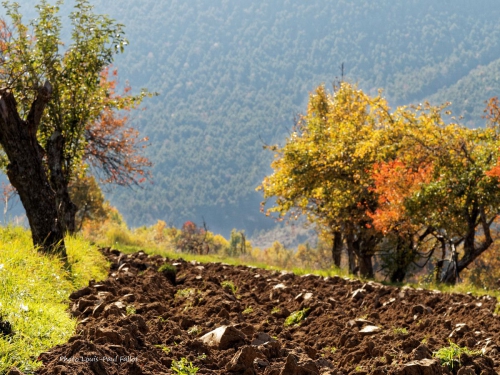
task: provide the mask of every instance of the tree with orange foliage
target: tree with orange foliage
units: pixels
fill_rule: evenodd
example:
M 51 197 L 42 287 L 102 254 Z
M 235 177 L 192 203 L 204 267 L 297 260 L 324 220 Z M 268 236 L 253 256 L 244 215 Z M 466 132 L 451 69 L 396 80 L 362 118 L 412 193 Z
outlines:
M 374 227 L 386 237 L 379 252 L 381 259 L 382 271 L 389 277 L 392 282 L 402 282 L 406 276 L 411 266 L 423 257 L 431 255 L 430 249 L 435 245 L 435 241 L 429 241 L 430 230 L 414 223 L 405 206 L 406 198 L 417 191 L 423 183 L 429 183 L 433 165 L 424 165 L 418 166 L 414 169 L 409 168 L 399 159 L 375 163 L 372 172 L 374 186 L 372 190 L 378 195 L 378 206 L 373 212 L 367 211 L 367 215 L 372 218 Z
M 392 231 L 414 231 L 418 230 L 407 215 L 404 203 L 406 198 L 416 192 L 422 184 L 430 182 L 432 169 L 432 165 L 426 166 L 419 166 L 414 170 L 409 169 L 402 161 L 396 159 L 391 161 L 375 163 L 372 173 L 375 186 L 372 190 L 378 193 L 378 206 L 373 213 L 368 212 L 376 229 L 386 234 Z
M 148 93 L 143 91 L 138 95 L 131 95 L 127 87 L 123 94 L 116 94 L 116 70 L 110 79 L 108 68 L 116 52 L 121 52 L 127 43 L 123 36 L 123 27 L 106 16 L 92 14 L 92 8 L 86 0 L 78 0 L 70 17 L 72 24 L 72 43 L 64 52 L 60 51 L 63 45 L 60 38 L 61 22 L 58 14 L 60 2 L 53 6 L 42 0 L 38 7 L 38 17 L 28 25 L 23 24 L 18 4 L 6 4 L 12 27 L 2 20 L 0 26 L 0 79 L 2 83 L 0 94 L 0 143 L 5 154 L 4 160 L 9 180 L 18 192 L 30 223 L 34 244 L 46 251 L 57 251 L 65 258 L 64 232 L 74 232 L 76 207 L 70 199 L 68 185 L 85 162 L 102 172 L 105 181 L 128 185 L 144 179 L 149 161 L 139 155 L 146 139 L 140 139 L 137 132 L 127 127 L 123 112 L 137 107 Z
M 274 205 L 267 209 L 267 214 L 277 213 L 279 217 L 304 215 L 333 237 L 332 252 L 334 263 L 339 264 L 339 254 L 344 244 L 350 254 L 355 254 L 356 268 L 350 263 L 352 273 L 358 268 L 363 277 L 372 277 L 374 273 L 372 261 L 374 255 L 382 254 L 383 265 L 392 281 L 402 281 L 412 264 L 421 259 L 432 259 L 437 250 L 441 250 L 441 258 L 437 263 L 437 273 L 440 281 L 452 283 L 458 280 L 460 272 L 487 250 L 493 242 L 490 229 L 500 212 L 500 168 L 497 160 L 500 155 L 500 111 L 497 100 L 491 101 L 488 108 L 490 125 L 486 128 L 470 129 L 455 123 L 446 124 L 442 118 L 444 106 L 432 106 L 428 104 L 412 107 L 401 107 L 392 112 L 382 96 L 370 97 L 354 86 L 344 82 L 330 95 L 322 85 L 310 97 L 307 113 L 300 120 L 283 147 L 272 146 L 275 158 L 271 165 L 274 173 L 265 178 L 259 188 L 264 192 L 264 204 L 271 198 Z M 444 268 L 445 258 L 449 258 L 448 266 Z
M 387 132 L 387 138 L 392 140 L 393 155 L 374 169 L 375 192 L 379 197 L 379 207 L 370 214 L 376 228 L 386 234 L 393 233 L 408 240 L 407 252 L 413 252 L 416 257 L 423 240 L 430 240 L 431 244 L 426 248 L 428 258 L 437 249 L 441 249 L 441 258 L 437 263 L 436 275 L 441 282 L 452 283 L 458 282 L 460 272 L 487 250 L 493 242 L 490 228 L 500 213 L 500 175 L 496 174 L 499 154 L 500 138 L 498 116 L 491 115 L 490 124 L 486 128 L 470 129 L 455 123 L 446 124 L 441 117 L 443 108 L 427 105 L 411 108 L 399 108 L 392 116 L 393 121 Z M 490 113 L 495 114 L 494 101 L 489 104 Z M 449 260 L 447 267 L 443 269 L 445 257 Z

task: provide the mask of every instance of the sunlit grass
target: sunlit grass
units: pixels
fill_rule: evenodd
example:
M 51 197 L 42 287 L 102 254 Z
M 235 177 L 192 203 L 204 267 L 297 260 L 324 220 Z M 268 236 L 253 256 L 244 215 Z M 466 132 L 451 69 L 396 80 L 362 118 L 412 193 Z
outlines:
M 461 282 L 454 285 L 432 282 L 424 282 L 420 283 L 413 283 L 409 285 L 429 290 L 435 290 L 439 291 L 443 293 L 458 293 L 465 294 L 470 293 L 477 297 L 485 296 L 487 295 L 495 298 L 498 300 L 500 297 L 500 291 L 496 289 L 485 289 L 472 284 L 467 282 Z
M 37 360 L 38 354 L 56 345 L 66 342 L 74 332 L 76 321 L 70 317 L 67 311 L 69 293 L 88 283 L 89 279 L 104 279 L 107 274 L 107 263 L 96 247 L 91 245 L 80 237 L 66 238 L 69 265 L 69 269 L 65 269 L 64 263 L 53 256 L 46 256 L 39 253 L 33 248 L 29 232 L 21 228 L 0 228 L 0 319 L 9 322 L 12 327 L 12 335 L 0 335 L 0 374 L 7 373 L 12 366 L 16 366 L 29 375 L 41 365 Z
M 157 241 L 155 226 L 149 227 L 143 227 L 131 230 L 124 225 L 103 226 L 101 236 L 94 235 L 93 239 L 99 246 L 115 248 L 126 253 L 133 253 L 141 250 L 152 255 L 157 254 L 172 259 L 182 258 L 187 261 L 197 261 L 201 263 L 222 263 L 235 266 L 241 265 L 276 271 L 290 271 L 297 275 L 311 274 L 326 277 L 346 277 L 363 281 L 369 281 L 350 274 L 346 268 L 332 267 L 328 269 L 317 269 L 292 266 L 298 262 L 292 262 L 286 265 L 281 262 L 269 261 L 258 255 L 254 256 L 249 254 L 233 257 L 223 253 L 212 253 L 203 255 L 177 252 L 175 248 L 174 239 L 170 234 L 163 235 L 161 241 Z M 439 290 L 444 293 L 471 293 L 476 296 L 488 295 L 500 298 L 500 291 L 483 289 L 466 282 L 455 285 L 449 285 L 430 282 L 424 282 L 408 284 L 398 283 L 393 284 L 382 280 L 384 284 L 400 287 L 407 285 L 432 290 Z M 173 234 L 177 230 L 170 228 Z M 259 250 L 252 254 L 259 254 Z

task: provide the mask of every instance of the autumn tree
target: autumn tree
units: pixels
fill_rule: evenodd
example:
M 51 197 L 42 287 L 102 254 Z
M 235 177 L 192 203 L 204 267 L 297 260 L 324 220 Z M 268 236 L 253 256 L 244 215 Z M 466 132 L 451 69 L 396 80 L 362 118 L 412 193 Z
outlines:
M 182 252 L 192 253 L 197 254 L 208 254 L 210 251 L 210 245 L 208 239 L 208 231 L 205 224 L 203 228 L 199 227 L 194 223 L 190 221 L 188 221 L 183 224 L 181 231 L 175 240 L 176 248 Z
M 372 169 L 372 174 L 374 186 L 372 190 L 377 194 L 378 203 L 374 212 L 367 211 L 367 215 L 372 218 L 374 227 L 385 236 L 380 246 L 379 252 L 382 272 L 386 274 L 392 282 L 402 282 L 411 267 L 424 258 L 428 260 L 432 256 L 437 244 L 430 236 L 432 232 L 424 226 L 413 223 L 405 207 L 406 198 L 417 191 L 422 183 L 429 182 L 432 167 L 424 165 L 416 165 L 413 169 L 408 167 L 399 159 L 375 163 Z M 385 132 L 395 130 L 392 128 L 388 128 Z
M 332 257 L 336 265 L 340 267 L 340 254 L 343 242 L 352 256 L 350 262 L 351 271 L 358 269 L 362 276 L 373 277 L 372 257 L 375 253 L 377 244 L 383 236 L 371 226 L 372 219 L 366 211 L 375 208 L 378 199 L 372 189 L 372 178 L 370 171 L 377 159 L 380 146 L 378 134 L 387 122 L 388 113 L 387 104 L 381 96 L 370 97 L 354 86 L 344 82 L 330 95 L 323 86 L 318 87 L 315 93 L 310 95 L 307 113 L 301 117 L 290 136 L 283 147 L 274 146 L 269 148 L 275 152 L 275 159 L 272 163 L 273 174 L 265 178 L 260 187 L 264 193 L 265 203 L 271 199 L 275 200 L 274 206 L 267 209 L 268 214 L 277 213 L 278 217 L 306 215 L 309 221 L 316 223 L 330 232 L 332 240 Z
M 230 234 L 229 245 L 226 252 L 228 256 L 235 257 L 242 255 L 246 255 L 247 251 L 247 247 L 248 245 L 244 231 L 239 231 L 233 228 Z
M 61 21 L 58 13 L 60 2 L 53 6 L 42 0 L 38 7 L 38 17 L 28 25 L 23 24 L 18 4 L 4 4 L 12 22 L 1 21 L 0 46 L 2 57 L 0 65 L 0 78 L 2 82 L 0 105 L 0 143 L 5 154 L 7 176 L 19 194 L 31 227 L 34 244 L 45 250 L 57 250 L 65 257 L 63 233 L 75 231 L 75 214 L 77 210 L 68 193 L 68 186 L 77 170 L 85 161 L 97 168 L 112 182 L 129 184 L 143 177 L 149 162 L 139 154 L 144 142 L 136 132 L 126 127 L 126 119 L 120 111 L 136 108 L 147 93 L 131 95 L 128 88 L 120 95 L 115 92 L 116 78 L 108 69 L 116 53 L 121 52 L 127 43 L 123 35 L 123 27 L 106 16 L 92 14 L 92 8 L 86 0 L 78 0 L 70 17 L 72 25 L 71 44 L 65 49 L 60 37 Z
M 85 172 L 85 170 L 72 179 L 68 187 L 71 200 L 78 209 L 75 215 L 75 222 L 76 230 L 80 231 L 85 222 L 96 221 L 103 222 L 107 217 L 108 213 L 106 207 L 104 196 L 94 176 Z
M 375 191 L 379 196 L 379 205 L 372 216 L 375 227 L 384 232 L 412 233 L 421 242 L 432 237 L 434 244 L 427 249 L 431 256 L 436 249 L 441 249 L 442 258 L 437 264 L 440 282 L 455 283 L 461 272 L 489 248 L 493 242 L 491 228 L 500 211 L 500 196 L 499 175 L 495 172 L 499 153 L 499 130 L 497 117 L 492 116 L 486 128 L 469 129 L 456 123 L 446 124 L 442 118 L 443 107 L 434 107 L 427 104 L 413 108 L 399 108 L 392 116 L 393 122 L 387 133 L 395 154 L 394 159 L 378 165 L 374 170 Z M 441 270 L 445 256 L 449 261 L 447 267 Z M 415 250 L 420 242 L 416 241 L 409 248 Z M 494 103 L 490 103 L 489 108 L 495 110 Z
M 488 127 L 471 129 L 456 123 L 445 123 L 442 116 L 446 106 L 425 105 L 404 107 L 391 111 L 381 96 L 371 98 L 352 85 L 343 84 L 331 95 L 321 86 L 310 96 L 307 114 L 302 117 L 283 147 L 273 146 L 275 157 L 272 166 L 274 173 L 265 178 L 260 188 L 264 191 L 265 202 L 274 198 L 275 205 L 267 209 L 268 214 L 277 213 L 279 217 L 305 215 L 333 238 L 332 254 L 335 264 L 339 265 L 339 249 L 344 243 L 350 253 L 356 256 L 356 265 L 363 276 L 373 276 L 372 258 L 375 253 L 380 254 L 383 267 L 392 281 L 402 281 L 412 265 L 428 262 L 440 253 L 436 267 L 440 282 L 454 283 L 458 278 L 460 273 L 489 248 L 493 241 L 491 229 L 500 211 L 500 150 L 500 110 L 496 98 L 490 101 L 487 109 Z M 354 269 L 351 258 L 350 269 Z

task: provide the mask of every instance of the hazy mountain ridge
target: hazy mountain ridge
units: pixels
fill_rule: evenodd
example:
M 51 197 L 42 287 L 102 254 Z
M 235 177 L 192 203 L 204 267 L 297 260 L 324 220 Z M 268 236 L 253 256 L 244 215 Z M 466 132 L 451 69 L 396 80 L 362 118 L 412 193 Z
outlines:
M 154 184 L 132 193 L 127 190 L 116 190 L 110 195 L 131 226 L 150 224 L 159 219 L 178 225 L 189 219 L 200 222 L 203 216 L 212 229 L 228 234 L 232 226 L 251 231 L 274 223 L 258 213 L 260 197 L 254 190 L 269 170 L 272 154 L 262 150 L 263 143 L 283 142 L 296 114 L 305 110 L 309 92 L 322 82 L 330 85 L 340 74 L 340 65 L 344 62 L 346 78 L 371 93 L 382 87 L 392 105 L 420 102 L 428 98 L 437 103 L 452 101 L 454 114 L 464 114 L 464 122 L 473 125 L 480 122 L 485 100 L 499 92 L 500 58 L 500 8 L 494 0 L 472 2 L 465 0 L 436 2 L 431 0 L 389 1 L 338 1 L 314 0 L 306 3 L 299 1 L 246 2 L 242 0 L 182 1 L 123 0 L 117 5 L 109 0 L 96 0 L 95 5 L 98 12 L 107 13 L 125 25 L 130 47 L 116 61 L 122 79 L 128 79 L 134 88 L 146 87 L 161 94 L 146 104 L 149 110 L 132 115 L 133 123 L 152 141 L 148 153 L 154 164 Z

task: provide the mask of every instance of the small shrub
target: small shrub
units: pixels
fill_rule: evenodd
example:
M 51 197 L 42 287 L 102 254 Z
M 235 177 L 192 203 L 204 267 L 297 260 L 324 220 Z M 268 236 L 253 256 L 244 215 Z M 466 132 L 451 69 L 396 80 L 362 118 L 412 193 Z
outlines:
M 329 353 L 333 354 L 337 351 L 337 347 L 331 346 L 333 347 L 325 347 L 323 350 L 327 352 L 331 352 Z
M 499 315 L 500 315 L 500 303 L 497 303 L 495 307 L 494 314 Z
M 466 354 L 472 356 L 481 354 L 481 351 L 477 351 L 471 350 L 466 347 L 460 347 L 456 344 L 450 341 L 450 346 L 442 348 L 437 351 L 433 353 L 433 356 L 439 359 L 442 366 L 446 366 L 448 369 L 453 370 L 455 366 L 460 366 L 461 364 L 460 359 L 462 354 Z
M 177 290 L 177 291 L 174 298 L 176 299 L 187 298 L 191 296 L 194 296 L 196 292 L 195 293 L 195 289 L 191 288 L 184 288 L 186 289 L 181 289 Z
M 242 314 L 247 315 L 252 313 L 253 312 L 253 308 L 250 306 L 249 306 L 243 310 Z
M 131 315 L 136 314 L 136 310 L 135 306 L 131 305 L 127 305 L 126 308 L 126 313 L 127 315 Z
M 176 374 L 183 375 L 195 375 L 199 369 L 200 368 L 196 367 L 184 357 L 179 360 L 180 361 L 174 360 L 172 361 L 171 370 L 173 370 Z
M 171 348 L 164 345 L 155 345 L 155 347 L 159 348 L 168 355 L 171 351 Z
M 193 304 L 194 303 L 190 302 L 186 304 L 182 311 L 185 312 L 187 312 L 193 308 Z
M 407 335 L 408 333 L 408 332 L 407 328 L 401 327 L 394 327 L 393 329 L 393 333 L 396 335 Z
M 221 286 L 226 290 L 230 292 L 234 295 L 236 294 L 237 290 L 237 288 L 232 281 L 223 281 L 222 283 L 221 281 Z
M 280 313 L 281 309 L 278 306 L 274 307 L 271 311 L 271 313 L 272 315 Z
M 201 327 L 197 326 L 199 325 L 195 325 L 190 328 L 189 327 L 188 331 L 187 331 L 189 335 L 193 335 L 195 336 L 201 333 Z
M 309 308 L 305 308 L 305 309 L 293 312 L 286 318 L 284 323 L 285 327 L 290 326 L 297 325 L 308 316 L 307 315 Z

